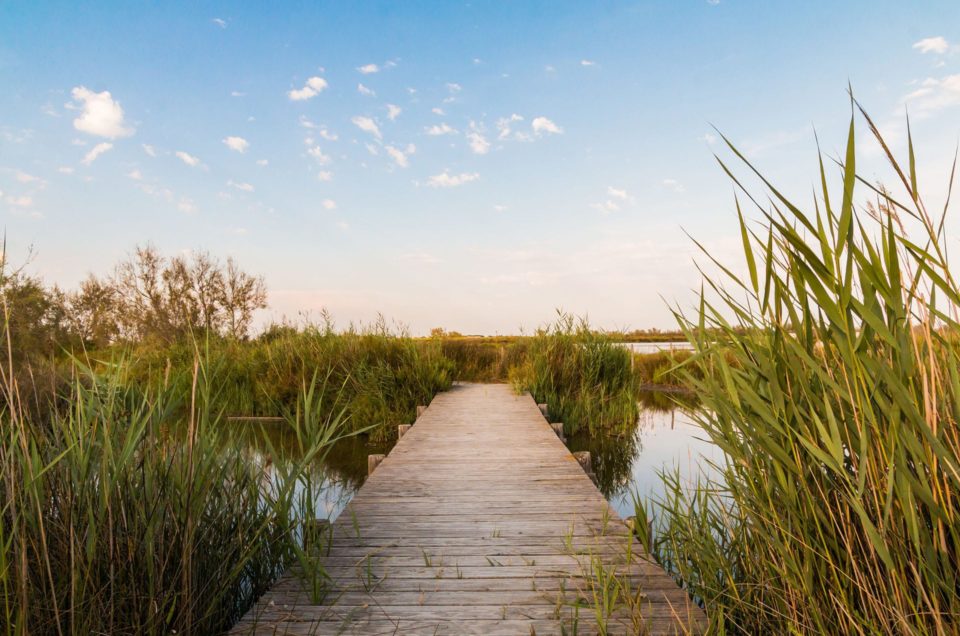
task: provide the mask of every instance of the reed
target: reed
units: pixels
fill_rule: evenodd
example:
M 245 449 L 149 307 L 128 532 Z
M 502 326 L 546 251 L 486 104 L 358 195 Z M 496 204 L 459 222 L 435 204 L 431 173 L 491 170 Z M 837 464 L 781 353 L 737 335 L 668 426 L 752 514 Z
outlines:
M 651 553 L 703 602 L 716 633 L 857 633 L 946 634 L 960 631 L 960 351 L 956 344 L 960 290 L 949 268 L 944 220 L 950 201 L 936 214 L 921 199 L 912 139 L 903 162 L 897 160 L 864 110 L 855 104 L 854 115 L 859 114 L 888 158 L 901 192 L 897 195 L 859 176 L 856 167 L 856 117 L 852 115 L 845 153 L 835 176 L 820 157 L 818 196 L 807 210 L 787 199 L 728 142 L 740 166 L 765 185 L 765 198 L 751 196 L 735 168 L 720 160 L 742 199 L 753 205 L 762 222 L 748 224 L 737 200 L 746 273 L 740 277 L 728 266 L 722 279 L 708 279 L 696 316 L 677 315 L 706 374 L 687 377 L 705 406 L 697 413 L 701 426 L 727 456 L 720 479 L 693 487 L 675 475 L 665 475 L 668 494 L 663 502 L 637 504 L 639 534 Z M 871 203 L 859 208 L 864 193 Z
M 42 419 L 17 406 L 30 397 L 20 393 L 10 364 L 3 366 L 1 387 L 7 406 L 0 415 L 0 624 L 4 634 L 210 634 L 227 629 L 289 564 L 298 559 L 303 528 L 316 514 L 312 504 L 322 480 L 311 468 L 341 434 L 345 426 L 334 405 L 322 404 L 325 386 L 323 376 L 305 383 L 287 422 L 298 451 L 287 457 L 265 437 L 263 452 L 255 452 L 237 440 L 238 432 L 224 422 L 218 398 L 230 386 L 197 350 L 192 364 L 182 377 L 173 370 L 160 382 L 129 382 L 136 362 L 123 357 L 99 363 L 96 371 L 84 361 L 73 359 L 70 386 L 56 402 L 66 406 L 48 410 Z

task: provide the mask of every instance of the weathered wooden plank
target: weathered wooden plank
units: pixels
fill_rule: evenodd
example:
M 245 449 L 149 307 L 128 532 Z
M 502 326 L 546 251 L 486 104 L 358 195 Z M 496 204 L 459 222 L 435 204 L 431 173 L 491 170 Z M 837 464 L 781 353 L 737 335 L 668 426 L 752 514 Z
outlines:
M 281 634 L 515 634 L 596 633 L 600 630 L 589 601 L 597 584 L 593 572 L 598 564 L 621 575 L 639 597 L 641 618 L 622 607 L 610 613 L 607 633 L 673 634 L 699 630 L 704 615 L 662 569 L 644 558 L 642 549 L 584 472 L 584 466 L 569 452 L 529 395 L 517 396 L 506 385 L 458 385 L 418 411 L 416 425 L 406 429 L 390 454 L 378 463 L 366 483 L 330 528 L 331 544 L 321 564 L 327 577 L 320 596 L 311 596 L 299 567 L 289 570 L 234 629 L 234 633 Z

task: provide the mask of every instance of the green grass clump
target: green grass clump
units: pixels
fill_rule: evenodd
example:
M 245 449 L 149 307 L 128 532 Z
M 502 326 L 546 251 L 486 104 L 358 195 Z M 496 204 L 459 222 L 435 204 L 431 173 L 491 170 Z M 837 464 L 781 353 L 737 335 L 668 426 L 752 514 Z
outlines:
M 566 433 L 575 433 L 584 427 L 591 431 L 632 425 L 638 416 L 637 386 L 630 368 L 630 352 L 606 335 L 590 330 L 586 322 L 562 314 L 554 326 L 538 330 L 529 340 L 525 361 L 510 370 L 510 381 L 519 390 L 529 390 L 537 402 L 547 403 L 551 419 L 564 422 Z
M 831 194 L 829 172 L 820 161 L 821 189 L 812 210 L 802 210 L 764 180 L 770 205 L 756 207 L 764 221 L 753 229 L 739 214 L 746 263 L 742 277 L 725 268 L 725 280 L 708 280 L 696 319 L 678 316 L 706 373 L 690 379 L 705 407 L 698 412 L 701 426 L 728 457 L 719 480 L 689 491 L 677 476 L 667 477 L 668 497 L 655 508 L 638 505 L 638 528 L 650 551 L 703 602 L 716 633 L 945 634 L 960 631 L 960 352 L 956 345 L 960 291 L 947 260 L 943 217 L 929 213 L 919 194 L 912 141 L 905 165 L 898 163 L 863 110 L 869 128 L 886 153 L 904 191 L 900 197 L 857 176 L 853 117 L 840 172 L 841 192 Z M 864 186 L 873 202 L 860 210 L 856 204 Z M 764 179 L 731 144 L 730 148 L 754 176 Z M 724 164 L 738 187 L 743 182 Z

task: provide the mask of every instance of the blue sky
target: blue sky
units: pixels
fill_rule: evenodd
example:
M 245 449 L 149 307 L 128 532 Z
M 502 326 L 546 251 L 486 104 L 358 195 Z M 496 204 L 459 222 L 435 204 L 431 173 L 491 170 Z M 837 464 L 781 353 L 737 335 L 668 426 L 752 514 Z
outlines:
M 601 327 L 671 327 L 668 301 L 688 305 L 700 281 L 686 230 L 728 261 L 737 259 L 737 233 L 731 186 L 715 163 L 716 125 L 790 193 L 806 203 L 816 175 L 814 126 L 828 155 L 842 148 L 849 115 L 847 81 L 899 148 L 903 148 L 903 108 L 909 106 L 920 156 L 920 177 L 934 203 L 942 196 L 960 129 L 960 3 L 693 1 L 686 2 L 344 3 L 106 3 L 0 2 L 0 210 L 13 263 L 35 248 L 30 271 L 69 288 L 90 272 L 104 274 L 136 245 L 151 242 L 169 255 L 194 248 L 237 258 L 247 270 L 265 275 L 272 305 L 261 321 L 329 309 L 339 324 L 373 321 L 378 312 L 419 334 L 436 325 L 469 333 L 512 333 L 550 321 L 557 307 L 585 316 Z M 859 163 L 867 174 L 887 178 L 878 153 L 864 145 Z

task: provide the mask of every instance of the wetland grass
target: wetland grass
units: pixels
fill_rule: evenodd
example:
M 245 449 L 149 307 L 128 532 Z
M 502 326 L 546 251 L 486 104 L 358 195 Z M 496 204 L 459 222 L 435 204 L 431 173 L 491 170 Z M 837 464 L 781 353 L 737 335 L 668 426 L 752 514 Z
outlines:
M 767 205 L 754 208 L 764 221 L 753 227 L 739 213 L 746 273 L 709 281 L 696 316 L 677 315 L 706 374 L 686 378 L 704 404 L 696 418 L 727 458 L 718 480 L 692 486 L 678 475 L 665 475 L 668 495 L 660 502 L 638 502 L 636 528 L 647 549 L 705 605 L 714 633 L 953 634 L 960 630 L 960 353 L 956 344 L 960 291 L 947 262 L 943 216 L 929 211 L 919 194 L 912 141 L 905 162 L 899 164 L 864 111 L 855 107 L 888 157 L 902 193 L 896 195 L 857 176 L 854 116 L 851 120 L 845 155 L 839 163 L 839 191 L 830 191 L 831 172 L 821 158 L 819 193 L 811 210 L 793 204 L 765 180 Z M 752 165 L 730 144 L 744 171 L 762 179 Z M 736 170 L 720 162 L 739 188 Z M 737 195 L 756 203 L 742 187 Z M 864 194 L 872 203 L 859 209 Z M 713 339 L 700 337 L 709 328 Z

